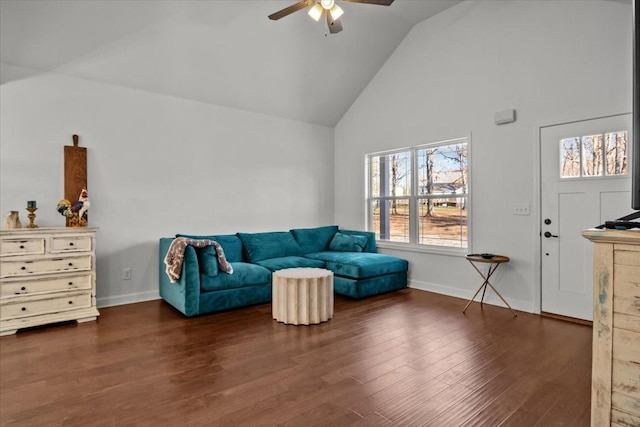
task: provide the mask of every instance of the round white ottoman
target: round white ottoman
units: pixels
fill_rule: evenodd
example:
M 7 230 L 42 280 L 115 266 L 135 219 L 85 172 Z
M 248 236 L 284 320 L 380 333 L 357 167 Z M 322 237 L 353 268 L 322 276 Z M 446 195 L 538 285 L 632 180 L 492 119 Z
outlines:
M 333 272 L 325 269 L 315 268 L 291 268 L 277 271 L 273 273 L 272 282 L 272 313 L 274 319 L 285 324 L 302 325 L 318 324 L 327 321 L 333 317 L 334 307 Z

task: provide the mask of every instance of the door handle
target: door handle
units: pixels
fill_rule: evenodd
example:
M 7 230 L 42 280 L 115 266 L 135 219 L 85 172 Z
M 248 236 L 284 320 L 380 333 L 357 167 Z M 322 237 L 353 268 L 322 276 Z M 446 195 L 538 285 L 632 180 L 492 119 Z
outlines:
M 551 232 L 547 231 L 544 233 L 544 237 L 549 238 L 553 237 L 554 238 L 558 238 L 558 235 L 553 235 Z

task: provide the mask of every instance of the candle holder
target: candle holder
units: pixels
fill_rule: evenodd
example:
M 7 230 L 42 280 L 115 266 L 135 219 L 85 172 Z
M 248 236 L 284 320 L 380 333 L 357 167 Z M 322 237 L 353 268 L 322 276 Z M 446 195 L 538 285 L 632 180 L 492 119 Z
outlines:
M 24 227 L 26 228 L 38 228 L 38 226 L 34 223 L 36 216 L 35 212 L 38 208 L 33 207 L 29 207 L 25 209 L 29 212 L 28 216 L 29 220 L 29 224 Z

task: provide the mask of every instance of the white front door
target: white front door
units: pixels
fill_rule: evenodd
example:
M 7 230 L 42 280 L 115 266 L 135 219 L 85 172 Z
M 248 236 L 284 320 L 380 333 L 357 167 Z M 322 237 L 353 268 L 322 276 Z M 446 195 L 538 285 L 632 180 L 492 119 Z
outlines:
M 631 114 L 602 118 L 540 128 L 541 157 L 541 217 L 542 285 L 541 312 L 592 321 L 592 244 L 581 236 L 581 230 L 595 227 L 609 220 L 614 220 L 631 213 L 630 179 L 628 172 L 630 166 Z

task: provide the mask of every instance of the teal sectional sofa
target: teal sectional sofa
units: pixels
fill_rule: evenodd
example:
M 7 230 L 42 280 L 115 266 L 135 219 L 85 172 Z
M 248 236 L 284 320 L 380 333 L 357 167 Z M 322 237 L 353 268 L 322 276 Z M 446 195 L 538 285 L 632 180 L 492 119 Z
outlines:
M 334 272 L 334 292 L 354 298 L 362 298 L 407 287 L 408 261 L 396 257 L 377 253 L 375 234 L 371 232 L 348 230 L 340 230 L 337 225 L 312 228 L 303 228 L 286 231 L 258 233 L 238 233 L 234 235 L 177 235 L 176 237 L 213 240 L 222 246 L 226 259 L 234 269 L 231 274 L 220 271 L 215 250 L 212 246 L 201 248 L 186 246 L 181 277 L 175 282 L 171 283 L 165 271 L 164 258 L 174 238 L 161 238 L 159 244 L 159 291 L 162 298 L 186 316 L 193 316 L 271 301 L 271 284 L 272 272 L 283 269 L 301 267 L 325 268 Z

